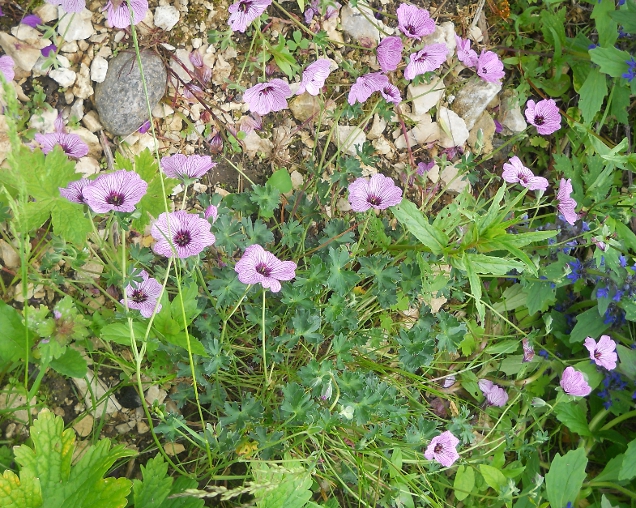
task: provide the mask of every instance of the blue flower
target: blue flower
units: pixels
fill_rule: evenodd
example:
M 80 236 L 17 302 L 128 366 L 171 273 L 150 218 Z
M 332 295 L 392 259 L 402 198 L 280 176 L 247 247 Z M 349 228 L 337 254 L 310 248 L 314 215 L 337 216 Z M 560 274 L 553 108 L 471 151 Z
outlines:
M 633 56 L 630 59 L 626 61 L 627 65 L 629 66 L 628 71 L 622 74 L 622 77 L 626 78 L 630 83 L 635 77 L 636 79 L 636 61 Z
M 605 287 L 606 288 L 598 288 L 597 291 L 597 298 L 607 298 L 609 295 L 609 288 Z
M 621 267 L 625 268 L 627 265 L 627 260 L 626 256 L 622 255 L 620 255 L 619 258 L 619 263 Z
M 572 272 L 567 275 L 568 279 L 573 283 L 580 279 L 582 276 L 582 271 L 583 267 L 580 261 L 574 260 L 568 264 Z
M 616 302 L 618 302 L 621 300 L 623 293 L 623 291 L 619 290 L 617 290 L 615 295 L 613 296 L 612 300 Z
M 546 359 L 550 358 L 549 357 L 549 353 L 544 349 L 541 349 L 538 354 L 542 357 Z

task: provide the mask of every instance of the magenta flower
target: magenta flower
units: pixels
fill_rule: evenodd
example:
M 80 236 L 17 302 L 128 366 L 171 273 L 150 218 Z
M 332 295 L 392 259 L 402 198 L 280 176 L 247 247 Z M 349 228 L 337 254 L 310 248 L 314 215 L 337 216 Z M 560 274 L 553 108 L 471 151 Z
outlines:
M 509 163 L 505 163 L 503 166 L 502 178 L 509 183 L 518 183 L 530 190 L 538 190 L 545 191 L 549 185 L 548 180 L 542 177 L 536 177 L 529 168 L 525 167 L 521 161 L 517 156 L 513 156 L 509 161 Z
M 504 406 L 508 400 L 508 395 L 505 390 L 500 387 L 489 380 L 485 379 L 478 380 L 478 385 L 481 390 L 486 398 L 489 405 L 500 407 Z
M 208 221 L 211 217 L 212 219 L 212 223 L 216 222 L 216 221 L 218 217 L 218 208 L 214 205 L 210 205 L 205 209 L 204 214 L 204 218 Z
M 35 134 L 35 139 L 40 145 L 43 153 L 48 154 L 57 145 L 61 146 L 66 155 L 72 158 L 78 159 L 87 155 L 89 150 L 88 145 L 77 135 L 58 131 L 58 132 L 39 134 Z
M 210 223 L 206 219 L 194 214 L 190 214 L 185 211 L 179 211 L 168 213 L 161 213 L 151 228 L 151 235 L 157 241 L 153 247 L 155 253 L 168 257 L 186 258 L 197 255 L 207 247 L 213 245 L 216 239 L 210 231 Z
M 37 26 L 42 24 L 42 21 L 40 17 L 34 14 L 30 14 L 26 16 L 21 20 L 21 23 L 29 26 L 33 28 L 37 28 Z
M 356 81 L 352 86 L 348 95 L 348 102 L 351 106 L 357 102 L 364 103 L 373 93 L 381 90 L 389 84 L 389 81 L 387 76 L 380 72 L 370 73 L 358 77 Z
M 14 60 L 9 55 L 5 55 L 0 58 L 0 72 L 4 77 L 7 82 L 9 82 L 13 80 L 15 76 L 14 68 L 15 64 Z
M 403 44 L 401 38 L 396 36 L 390 36 L 384 38 L 376 48 L 377 59 L 381 69 L 384 72 L 388 72 L 396 70 L 402 58 Z
M 301 84 L 296 93 L 299 95 L 305 92 L 305 91 L 311 95 L 316 96 L 318 95 L 326 80 L 330 73 L 330 59 L 321 58 L 311 64 L 303 71 Z
M 76 181 L 69 182 L 66 188 L 59 188 L 60 194 L 67 199 L 72 202 L 84 205 L 85 201 L 83 193 L 83 189 L 92 183 L 90 179 L 84 178 Z
M 446 45 L 442 43 L 427 45 L 421 50 L 410 55 L 410 60 L 404 72 L 404 79 L 411 80 L 418 75 L 438 69 L 445 62 L 448 51 L 448 49 Z
M 456 35 L 455 34 L 455 38 L 457 47 L 457 56 L 459 60 L 463 65 L 467 67 L 472 68 L 477 66 L 478 57 L 476 52 L 469 47 L 471 43 L 469 39 L 463 39 Z
M 181 154 L 174 154 L 176 155 L 162 157 L 161 162 L 161 167 L 168 178 L 192 179 L 196 179 L 200 178 L 211 169 L 217 165 L 214 161 L 213 163 L 210 156 L 192 155 L 188 156 Z
M 109 23 L 116 28 L 126 28 L 130 26 L 131 20 L 131 14 L 126 0 L 123 0 L 118 7 L 115 7 L 112 0 L 109 0 L 104 9 L 107 11 L 106 17 Z M 133 20 L 133 24 L 136 25 L 141 22 L 144 18 L 148 9 L 148 4 L 147 0 L 130 0 L 130 5 L 132 9 Z
M 527 337 L 523 339 L 522 338 L 523 356 L 523 362 L 528 362 L 532 361 L 535 355 L 534 349 L 532 345 L 530 343 Z
M 403 32 L 405 36 L 419 40 L 423 37 L 432 34 L 435 29 L 435 22 L 430 17 L 429 12 L 425 9 L 421 9 L 413 5 L 403 3 L 397 8 L 398 28 Z
M 592 337 L 587 337 L 584 343 L 590 354 L 590 359 L 592 360 L 598 365 L 608 370 L 612 370 L 616 368 L 617 365 L 616 342 L 611 339 L 609 335 L 601 335 L 598 344 Z
M 142 277 L 143 281 L 139 282 L 132 281 L 125 289 L 127 297 L 127 308 L 139 310 L 142 316 L 146 318 L 150 318 L 156 309 L 157 314 L 162 309 L 162 304 L 156 304 L 162 290 L 162 285 L 156 279 L 149 277 L 147 271 L 143 270 L 137 275 Z M 125 300 L 123 298 L 120 303 L 125 304 Z
M 526 105 L 525 116 L 529 123 L 536 127 L 538 133 L 542 135 L 548 135 L 560 129 L 561 125 L 561 118 L 558 107 L 553 99 L 544 99 L 537 103 L 533 100 L 528 100 Z
M 287 100 L 292 94 L 289 85 L 283 80 L 277 78 L 265 83 L 260 83 L 246 90 L 243 95 L 243 100 L 249 104 L 250 111 L 263 115 L 268 113 L 282 110 L 288 108 Z
M 212 76 L 212 71 L 210 67 L 205 64 L 201 55 L 198 50 L 193 50 L 189 55 L 189 60 L 193 65 L 195 69 L 195 74 L 200 81 L 205 84 L 211 80 Z
M 255 19 L 261 15 L 272 2 L 272 0 L 239 0 L 228 8 L 230 15 L 228 22 L 232 31 L 238 31 L 242 33 L 246 31 L 248 25 L 252 23 Z
M 575 370 L 572 366 L 568 366 L 563 372 L 560 384 L 566 394 L 577 396 L 586 396 L 590 394 L 592 390 L 585 379 L 583 373 Z
M 131 212 L 135 210 L 135 206 L 142 198 L 146 193 L 148 185 L 138 174 L 133 171 L 120 170 L 108 174 L 100 175 L 88 185 L 84 187 L 82 191 L 85 203 L 96 213 L 105 213 L 110 211 L 127 212 Z
M 248 247 L 239 261 L 235 264 L 235 270 L 238 274 L 238 280 L 245 284 L 255 284 L 259 283 L 265 288 L 271 289 L 272 292 L 279 292 L 281 289 L 280 281 L 288 281 L 295 277 L 296 262 L 288 261 L 281 261 L 271 253 L 263 249 L 260 245 L 255 244 Z
M 564 220 L 573 226 L 578 218 L 578 216 L 574 210 L 577 205 L 576 201 L 569 196 L 573 191 L 571 183 L 571 179 L 563 179 L 562 177 L 557 195 L 557 206 L 558 212 L 562 214 Z
M 489 51 L 482 51 L 478 58 L 476 65 L 477 75 L 486 82 L 496 83 L 500 81 L 505 75 L 503 64 L 496 53 Z
M 54 44 L 51 44 L 41 49 L 41 53 L 43 57 L 48 57 L 53 53 L 57 52 L 58 47 Z
M 86 4 L 85 0 L 46 0 L 47 3 L 54 5 L 61 6 L 64 11 L 68 13 L 79 13 L 84 9 Z
M 375 174 L 368 180 L 365 178 L 359 178 L 349 185 L 349 202 L 353 211 L 358 212 L 363 212 L 372 208 L 380 210 L 399 204 L 402 199 L 402 189 L 396 186 L 390 177 L 386 177 L 380 174 Z
M 402 101 L 399 89 L 393 84 L 389 83 L 383 87 L 380 91 L 381 95 L 383 96 L 386 101 L 391 102 L 395 104 L 398 104 Z
M 449 467 L 460 457 L 456 450 L 459 440 L 450 431 L 446 431 L 432 439 L 424 454 L 425 458 L 429 460 L 435 460 L 445 467 Z

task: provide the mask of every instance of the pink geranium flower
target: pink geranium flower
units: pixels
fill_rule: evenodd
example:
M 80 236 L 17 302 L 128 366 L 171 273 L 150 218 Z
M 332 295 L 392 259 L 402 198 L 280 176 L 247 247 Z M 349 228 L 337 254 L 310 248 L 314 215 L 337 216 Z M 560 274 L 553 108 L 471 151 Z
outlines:
M 359 178 L 349 185 L 349 202 L 353 211 L 358 212 L 363 212 L 372 208 L 380 210 L 399 204 L 402 199 L 402 189 L 396 186 L 390 177 L 386 177 L 380 174 L 375 174 L 368 180 L 365 178 Z
M 407 37 L 419 40 L 423 37 L 432 34 L 435 29 L 435 22 L 430 17 L 429 12 L 425 9 L 421 9 L 413 5 L 403 3 L 397 8 L 398 27 Z
M 207 219 L 184 211 L 179 211 L 168 213 L 161 213 L 151 228 L 151 235 L 157 241 L 153 247 L 154 253 L 168 257 L 186 258 L 197 255 L 207 247 L 213 245 L 216 239 L 210 231 L 210 224 Z
M 282 261 L 259 245 L 255 244 L 248 247 L 239 261 L 235 264 L 235 271 L 237 272 L 239 281 L 245 284 L 256 284 L 260 283 L 264 288 L 269 289 L 273 292 L 279 292 L 281 289 L 280 281 L 287 281 L 293 279 L 295 276 L 296 263 L 289 261 Z
M 457 47 L 457 56 L 460 62 L 467 67 L 476 67 L 478 58 L 477 54 L 474 50 L 470 48 L 471 43 L 469 39 L 463 39 L 456 35 L 455 34 L 455 38 Z
M 237 31 L 244 33 L 249 25 L 266 10 L 266 9 L 272 2 L 272 0 L 240 0 L 227 8 L 230 15 L 228 22 L 232 31 Z
M 404 72 L 404 79 L 411 80 L 418 75 L 438 69 L 445 61 L 448 53 L 448 49 L 446 45 L 442 43 L 427 45 L 421 50 L 410 55 L 410 60 Z
M 91 180 L 86 178 L 82 178 L 82 179 L 70 182 L 66 188 L 59 188 L 60 194 L 67 199 L 72 202 L 80 204 L 84 204 L 85 202 L 83 194 L 83 189 L 91 184 Z
M 533 100 L 528 100 L 526 105 L 525 116 L 529 123 L 536 127 L 538 133 L 542 135 L 548 135 L 560 129 L 561 125 L 561 118 L 558 107 L 553 99 L 544 99 L 537 103 Z
M 146 193 L 148 185 L 138 174 L 133 171 L 120 170 L 112 173 L 100 175 L 88 185 L 83 188 L 82 193 L 84 200 L 95 213 L 105 213 L 110 211 L 125 212 L 133 212 L 137 204 Z
M 517 156 L 513 156 L 509 161 L 503 165 L 502 179 L 509 183 L 517 183 L 531 190 L 538 190 L 545 191 L 548 186 L 548 180 L 542 177 L 536 177 L 529 168 L 525 167 L 521 161 Z
M 450 467 L 459 457 L 456 448 L 460 441 L 449 431 L 446 431 L 432 439 L 424 454 L 426 459 L 436 461 L 445 467 Z
M 505 390 L 500 387 L 489 380 L 485 379 L 478 380 L 478 385 L 485 397 L 489 405 L 500 407 L 503 406 L 507 403 L 508 399 L 508 395 Z
M 568 366 L 563 372 L 560 384 L 566 394 L 577 396 L 586 396 L 590 394 L 592 390 L 585 379 L 583 373 L 576 371 L 572 366 Z
M 402 101 L 399 89 L 393 84 L 390 83 L 384 86 L 380 91 L 381 95 L 383 96 L 386 101 L 396 104 L 398 104 Z
M 14 60 L 8 55 L 3 55 L 5 56 L 0 57 L 0 73 L 2 73 L 6 81 L 8 82 L 13 80 L 15 76 L 14 68 L 15 64 Z
M 383 72 L 388 72 L 396 70 L 402 58 L 403 44 L 401 38 L 396 36 L 390 36 L 384 38 L 376 48 L 376 52 L 378 63 Z
M 64 11 L 68 13 L 79 13 L 84 9 L 86 4 L 85 0 L 46 0 L 47 3 L 54 5 L 61 6 Z
M 598 365 L 608 370 L 612 370 L 616 368 L 618 358 L 616 352 L 616 342 L 611 339 L 609 335 L 601 335 L 598 344 L 592 337 L 587 337 L 584 343 L 590 354 L 590 359 L 592 360 Z
M 557 195 L 557 206 L 558 212 L 562 214 L 564 220 L 573 226 L 578 218 L 578 216 L 574 210 L 577 205 L 576 201 L 572 198 L 570 196 L 573 190 L 571 183 L 571 179 L 565 179 L 561 178 L 560 185 Z
M 156 304 L 162 290 L 162 285 L 155 279 L 149 276 L 144 269 L 138 274 L 142 279 L 141 283 L 134 281 L 125 288 L 127 299 L 127 308 L 139 310 L 142 316 L 149 319 L 156 310 L 157 314 L 162 308 L 162 304 Z M 123 298 L 120 303 L 125 304 L 125 300 Z
M 277 78 L 265 83 L 260 83 L 246 90 L 243 95 L 243 100 L 249 104 L 250 111 L 263 115 L 268 113 L 282 110 L 288 108 L 287 100 L 292 94 L 289 85 L 283 80 Z
M 218 208 L 214 205 L 210 205 L 205 209 L 204 214 L 204 218 L 209 220 L 210 218 L 212 219 L 212 223 L 216 222 L 216 221 L 218 217 Z
M 114 28 L 126 28 L 130 26 L 131 22 L 131 14 L 126 0 L 124 0 L 116 7 L 111 0 L 109 0 L 105 7 L 107 20 Z M 148 4 L 147 0 L 130 0 L 130 6 L 133 12 L 133 24 L 136 25 L 143 20 L 148 9 Z
M 181 178 L 196 179 L 200 178 L 211 169 L 215 167 L 217 163 L 213 162 L 210 156 L 192 155 L 188 156 L 181 154 L 175 154 L 171 156 L 166 156 L 161 159 L 161 167 L 168 178 Z
M 356 81 L 352 86 L 348 95 L 348 102 L 351 106 L 357 102 L 364 103 L 373 93 L 381 90 L 389 84 L 389 81 L 387 76 L 380 72 L 370 73 L 358 77 Z
M 499 58 L 498 55 L 491 51 L 482 51 L 477 60 L 476 67 L 478 76 L 486 82 L 497 83 L 505 76 L 505 72 L 503 70 L 503 64 Z
M 301 84 L 297 91 L 297 95 L 307 92 L 311 95 L 316 96 L 319 94 L 326 80 L 330 73 L 330 60 L 325 58 L 321 58 L 312 63 L 303 71 Z

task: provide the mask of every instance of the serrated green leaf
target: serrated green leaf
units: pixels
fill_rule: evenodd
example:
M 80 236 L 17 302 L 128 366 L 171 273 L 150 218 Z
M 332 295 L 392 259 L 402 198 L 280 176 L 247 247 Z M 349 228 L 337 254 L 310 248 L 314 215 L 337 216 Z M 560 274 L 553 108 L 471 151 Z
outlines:
M 43 502 L 39 479 L 31 473 L 27 471 L 21 473 L 19 478 L 12 471 L 6 470 L 0 477 L 0 505 L 3 508 L 37 508 L 42 506 Z
M 480 464 L 479 468 L 482 475 L 487 484 L 492 488 L 498 493 L 509 483 L 505 476 L 500 470 L 495 467 L 484 464 Z
M 523 272 L 525 265 L 519 261 L 480 254 L 470 253 L 466 253 L 466 258 L 468 258 L 475 273 L 498 276 L 504 276 L 514 269 Z
M 475 485 L 475 476 L 473 468 L 469 466 L 459 466 L 457 470 L 453 486 L 456 499 L 461 502 L 468 497 Z
M 636 476 L 636 438 L 629 443 L 626 453 L 625 452 L 621 467 L 618 478 L 619 481 L 630 480 Z
M 576 318 L 576 323 L 570 335 L 570 343 L 576 343 L 583 342 L 587 336 L 598 337 L 609 328 L 609 325 L 604 323 L 603 318 L 596 307 L 592 307 L 586 311 L 577 315 Z
M 252 470 L 256 483 L 268 486 L 268 487 L 254 492 L 257 507 L 262 508 L 304 508 L 307 503 L 312 497 L 311 487 L 312 483 L 311 476 L 305 470 L 283 471 L 275 469 L 264 462 L 252 462 Z
M 171 477 L 167 475 L 168 465 L 163 459 L 160 454 L 148 461 L 145 466 L 141 465 L 141 469 L 143 481 L 133 480 L 133 497 L 135 507 L 142 508 L 160 508 L 170 492 L 173 481 Z
M 529 315 L 532 315 L 540 311 L 546 311 L 556 300 L 556 285 L 554 288 L 552 282 L 548 280 L 538 280 L 536 281 L 526 282 L 523 290 L 526 295 L 526 305 Z
M 586 477 L 586 469 L 588 461 L 584 448 L 577 448 L 579 449 L 569 451 L 563 456 L 557 453 L 548 472 L 545 476 L 547 495 L 548 500 L 553 507 L 565 507 L 569 502 L 573 504 L 578 495 Z
M 442 231 L 431 225 L 414 203 L 413 203 L 404 198 L 401 203 L 395 207 L 391 207 L 391 211 L 399 222 L 425 246 L 430 249 L 433 253 L 439 255 L 448 244 L 449 240 L 447 235 Z
M 87 363 L 80 353 L 80 352 L 68 346 L 61 357 L 52 360 L 49 365 L 58 373 L 73 378 L 83 378 L 87 372 Z
M 592 67 L 584 83 L 579 92 L 580 95 L 579 104 L 585 123 L 589 125 L 600 110 L 604 100 L 608 92 L 606 74 L 602 73 L 596 68 Z
M 619 77 L 628 71 L 628 64 L 626 63 L 630 58 L 630 54 L 624 51 L 619 50 L 614 47 L 598 47 L 589 51 L 591 60 L 595 63 L 600 66 L 600 71 L 614 77 Z
M 590 436 L 591 434 L 586 416 L 585 405 L 585 401 L 575 402 L 561 403 L 556 405 L 555 412 L 557 419 L 573 432 L 574 432 L 582 436 Z
M 24 358 L 25 349 L 30 347 L 30 337 L 27 330 L 22 323 L 22 318 L 18 311 L 0 299 L 0 321 L 2 332 L 2 340 L 0 340 L 0 363 L 9 363 Z
M 590 17 L 595 20 L 596 27 L 599 38 L 599 45 L 606 47 L 613 46 L 618 37 L 617 23 L 613 20 L 611 15 L 615 10 L 616 8 L 614 0 L 597 0 Z
M 82 206 L 64 199 L 54 201 L 51 211 L 53 229 L 54 233 L 60 236 L 69 242 L 75 245 L 84 247 L 88 233 L 92 231 L 92 225 L 91 221 L 85 214 Z

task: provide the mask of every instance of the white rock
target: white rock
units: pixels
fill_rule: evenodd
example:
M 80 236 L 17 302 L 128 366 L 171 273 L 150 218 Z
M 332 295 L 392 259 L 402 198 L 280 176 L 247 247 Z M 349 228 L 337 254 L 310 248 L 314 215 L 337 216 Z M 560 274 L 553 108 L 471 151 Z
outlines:
M 168 456 L 175 456 L 185 451 L 185 448 L 183 444 L 179 443 L 166 443 L 163 447 L 165 451 Z
M 407 99 L 412 99 L 412 111 L 413 115 L 418 116 L 428 113 L 429 110 L 437 105 L 445 92 L 445 86 L 441 79 L 434 79 L 428 84 L 415 85 L 411 84 L 407 87 Z
M 79 73 L 77 75 L 76 83 L 72 90 L 75 96 L 81 99 L 87 99 L 93 95 L 94 93 L 93 87 L 91 86 L 90 71 L 87 65 L 81 62 Z
M 104 81 L 108 70 L 108 61 L 101 56 L 95 56 L 91 64 L 90 70 L 90 74 L 91 80 L 95 82 L 100 83 Z
M 36 29 L 28 25 L 20 24 L 11 28 L 11 34 L 21 41 L 25 42 L 31 45 L 40 49 L 50 45 L 50 40 L 42 38 L 42 34 Z
M 55 130 L 55 121 L 58 116 L 58 111 L 54 109 L 49 109 L 51 110 L 39 111 L 34 113 L 31 117 L 28 123 L 29 127 L 39 132 L 45 133 L 54 132 Z
M 70 133 L 75 134 L 79 136 L 88 146 L 89 150 L 88 155 L 92 157 L 99 158 L 102 153 L 102 147 L 98 137 L 93 133 L 84 127 L 76 127 L 67 131 Z
M 219 54 L 216 59 L 216 63 L 212 69 L 212 83 L 216 85 L 220 85 L 224 84 L 229 77 L 232 70 L 232 65 L 227 62 L 223 57 L 223 56 Z
M 387 122 L 377 114 L 374 114 L 373 124 L 370 130 L 367 135 L 367 139 L 372 140 L 378 139 L 382 134 L 386 128 Z
M 152 110 L 152 114 L 153 118 L 166 118 L 174 113 L 174 109 L 168 104 L 160 102 Z
M 336 131 L 336 135 L 339 149 L 350 155 L 357 155 L 356 145 L 360 150 L 366 140 L 366 136 L 363 130 L 356 126 L 342 126 L 338 125 Z
M 478 43 L 480 43 L 483 39 L 483 33 L 481 29 L 477 26 L 471 26 L 469 29 L 469 38 L 474 41 Z
M 63 37 L 67 41 L 72 41 L 88 39 L 90 37 L 94 34 L 94 29 L 91 20 L 92 16 L 92 12 L 85 8 L 80 12 L 73 15 L 64 15 L 66 14 L 61 7 L 59 7 L 58 16 L 60 19 L 57 30 L 59 35 Z
M 301 188 L 304 184 L 304 179 L 303 175 L 296 170 L 294 170 L 290 175 L 293 190 L 297 190 Z
M 445 44 L 449 50 L 447 54 L 447 60 L 450 60 L 454 55 L 456 46 L 454 24 L 449 21 L 436 26 L 434 32 L 426 37 L 422 38 L 422 44 L 426 45 L 435 44 Z
M 202 39 L 200 38 L 195 38 L 193 39 L 192 40 L 192 45 L 193 49 L 197 49 L 201 47 L 203 43 Z
M 460 89 L 453 104 L 453 109 L 459 116 L 463 118 L 468 129 L 472 128 L 477 120 L 485 110 L 488 105 L 500 92 L 502 87 L 501 83 L 489 83 L 475 76 L 469 80 L 467 84 Z
M 43 23 L 48 23 L 58 18 L 58 9 L 56 5 L 51 4 L 47 3 L 43 3 L 43 4 L 33 9 L 34 14 L 40 17 Z
M 16 67 L 30 73 L 38 59 L 39 59 L 41 55 L 40 48 L 31 45 L 20 41 L 14 37 L 4 32 L 0 32 L 0 45 L 6 54 L 10 56 L 14 60 Z
M 0 257 L 3 261 L 3 265 L 12 270 L 17 269 L 20 265 L 20 258 L 14 246 L 10 244 L 3 239 L 0 239 Z
M 5 414 L 10 414 L 12 419 L 22 423 L 27 423 L 29 415 L 26 409 L 15 410 L 15 409 L 26 407 L 27 399 L 26 395 L 22 393 L 23 389 L 19 387 L 18 388 L 7 385 L 2 389 L 2 393 L 0 393 L 0 411 Z M 36 401 L 35 396 L 30 400 L 31 414 L 33 415 L 37 414 Z
M 94 417 L 101 417 L 105 407 L 106 414 L 112 414 L 118 411 L 122 408 L 114 395 L 105 396 L 109 390 L 103 381 L 95 376 L 89 368 L 86 374 L 86 379 L 82 378 L 71 378 L 78 389 L 80 397 L 83 397 L 86 405 Z M 90 383 L 91 388 L 89 391 L 88 383 Z M 94 396 L 95 404 L 93 400 Z
M 73 428 L 77 433 L 81 437 L 85 437 L 89 436 L 92 431 L 94 420 L 93 416 L 87 413 L 82 419 L 73 426 Z
M 407 132 L 409 146 L 424 145 L 435 143 L 440 139 L 441 135 L 439 124 L 437 122 L 433 122 L 431 116 L 427 114 L 421 116 L 419 123 L 414 128 Z M 396 148 L 401 150 L 407 147 L 406 140 L 403 134 L 396 139 L 395 144 Z
M 361 1 L 358 1 L 356 9 L 346 5 L 340 10 L 341 24 L 343 31 L 359 42 L 373 46 L 379 42 L 380 38 L 380 33 L 378 27 L 372 20 L 375 19 L 373 13 L 369 7 Z
M 525 130 L 527 126 L 524 116 L 521 111 L 520 105 L 517 98 L 512 94 L 504 92 L 500 98 L 501 105 L 498 120 L 504 128 L 504 134 L 513 134 L 521 132 Z
M 468 181 L 464 180 L 464 176 L 458 176 L 460 170 L 454 165 L 447 165 L 442 171 L 440 176 L 443 184 L 446 186 L 446 191 L 449 192 L 460 193 L 467 188 L 470 192 L 470 185 Z
M 94 133 L 98 131 L 103 130 L 103 126 L 99 120 L 99 117 L 96 111 L 93 110 L 86 113 L 82 119 L 82 123 L 89 131 Z
M 387 156 L 393 152 L 393 149 L 390 142 L 383 136 L 373 140 L 372 145 L 379 154 Z
M 270 156 L 273 150 L 273 144 L 270 140 L 261 138 L 256 132 L 257 131 L 252 131 L 246 135 L 243 141 L 245 149 L 245 152 L 250 158 L 254 158 L 257 154 L 261 153 L 268 157 Z
M 494 121 L 488 112 L 486 110 L 478 120 L 470 131 L 470 135 L 468 139 L 468 143 L 474 151 L 477 147 L 477 144 L 480 131 L 482 140 L 481 153 L 483 154 L 487 154 L 491 153 L 493 149 L 493 145 L 492 143 L 496 129 Z
M 77 41 L 71 41 L 65 43 L 60 47 L 60 51 L 64 53 L 74 53 L 78 51 L 79 51 L 79 47 Z
M 153 385 L 148 388 L 146 392 L 145 397 L 146 402 L 151 406 L 156 400 L 160 404 L 162 404 L 167 396 L 166 390 L 162 389 L 159 386 Z
M 170 31 L 179 21 L 180 17 L 180 13 L 175 7 L 168 5 L 163 5 L 157 7 L 154 14 L 154 22 L 155 26 L 160 28 L 166 31 Z
M 75 72 L 69 69 L 65 68 L 58 68 L 50 71 L 49 76 L 61 86 L 66 88 L 72 86 L 75 82 L 77 77 Z
M 84 100 L 80 98 L 77 98 L 70 109 L 69 116 L 71 118 L 75 118 L 76 121 L 81 121 L 84 116 Z
M 445 148 L 449 148 L 457 146 L 463 146 L 466 142 L 469 136 L 469 131 L 464 120 L 454 112 L 444 107 L 440 107 L 438 113 L 438 120 L 441 130 L 441 136 L 438 144 Z
M 75 166 L 75 172 L 80 173 L 83 177 L 87 178 L 91 176 L 99 173 L 101 168 L 98 162 L 94 157 L 86 156 L 79 159 Z
M 67 57 L 63 55 L 57 55 L 57 60 L 62 68 L 66 68 L 67 69 L 71 67 L 71 63 Z
M 170 68 L 184 83 L 188 83 L 192 81 L 190 74 L 183 68 L 184 66 L 192 73 L 194 73 L 194 67 L 189 58 L 189 54 L 190 52 L 184 49 L 177 49 L 175 53 L 176 59 L 170 59 Z

